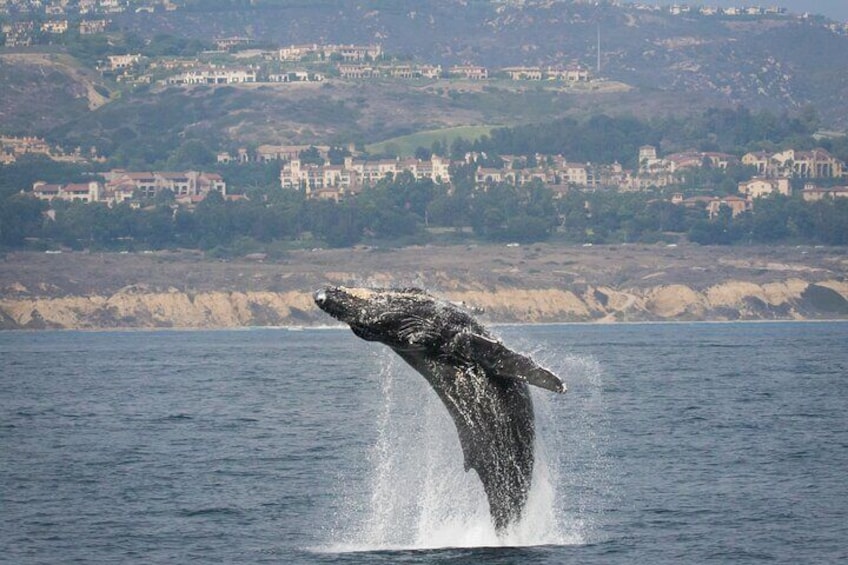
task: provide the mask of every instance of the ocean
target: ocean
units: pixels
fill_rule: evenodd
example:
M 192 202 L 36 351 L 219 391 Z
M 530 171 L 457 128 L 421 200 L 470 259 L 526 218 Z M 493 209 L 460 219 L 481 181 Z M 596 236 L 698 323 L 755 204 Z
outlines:
M 499 539 L 491 525 L 482 488 L 473 472 L 466 474 L 452 421 L 424 380 L 381 345 L 361 341 L 343 329 L 97 332 L 0 332 L 0 563 L 583 563 L 837 563 L 848 558 L 848 323 L 695 323 L 681 324 L 501 326 L 493 329 L 509 346 L 528 353 L 563 377 L 570 389 L 563 395 L 533 389 L 538 431 L 533 489 L 521 522 Z

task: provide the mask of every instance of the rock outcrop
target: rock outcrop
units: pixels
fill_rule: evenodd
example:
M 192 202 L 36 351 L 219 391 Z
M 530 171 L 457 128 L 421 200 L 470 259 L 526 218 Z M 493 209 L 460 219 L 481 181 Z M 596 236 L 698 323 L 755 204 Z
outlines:
M 484 318 L 491 322 L 523 322 L 527 323 L 649 321 L 848 319 L 848 257 L 839 248 L 708 248 L 696 246 L 597 246 L 586 248 L 563 245 L 543 244 L 523 247 L 483 246 L 423 247 L 396 249 L 369 248 L 295 251 L 275 260 L 213 260 L 193 251 L 128 254 L 65 253 L 57 254 L 19 253 L 0 256 L 0 329 L 50 328 L 97 329 L 108 328 L 211 328 L 256 326 L 306 326 L 333 323 L 312 304 L 311 292 L 324 285 L 371 286 L 420 286 L 445 297 L 485 311 Z
M 848 283 L 830 280 L 812 284 L 797 277 L 762 285 L 744 281 L 728 281 L 699 291 L 680 283 L 628 289 L 587 286 L 581 293 L 565 288 L 528 289 L 512 287 L 498 287 L 490 290 L 454 289 L 443 293 L 447 298 L 484 310 L 486 319 L 496 322 L 579 322 L 792 319 L 848 318 Z M 329 321 L 314 307 L 310 290 L 229 292 L 221 291 L 189 293 L 172 289 L 162 292 L 131 286 L 107 296 L 21 297 L 0 299 L 0 324 L 7 329 L 40 328 L 96 329 L 105 328 L 158 328 L 165 327 L 205 328 L 323 324 Z

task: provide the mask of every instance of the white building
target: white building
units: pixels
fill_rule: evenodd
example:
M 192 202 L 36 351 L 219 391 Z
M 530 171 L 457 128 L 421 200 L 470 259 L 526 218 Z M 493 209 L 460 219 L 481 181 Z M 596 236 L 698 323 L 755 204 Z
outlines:
M 228 84 L 255 83 L 257 80 L 257 75 L 255 70 L 249 69 L 204 68 L 192 69 L 171 77 L 167 80 L 168 84 L 179 85 Z
M 385 179 L 403 173 L 408 173 L 418 180 L 429 179 L 437 183 L 450 183 L 449 160 L 434 155 L 428 162 L 415 159 L 398 160 L 392 159 L 369 161 L 346 158 L 343 165 L 325 165 L 305 164 L 299 159 L 292 159 L 282 166 L 280 176 L 281 187 L 285 189 L 304 189 L 307 195 L 328 189 L 336 189 L 340 191 L 354 191 L 364 186 L 376 184 Z
M 751 199 L 757 198 L 771 194 L 779 194 L 787 196 L 791 194 L 791 186 L 788 178 L 769 178 L 755 177 L 747 181 L 739 183 L 738 188 L 739 192 Z

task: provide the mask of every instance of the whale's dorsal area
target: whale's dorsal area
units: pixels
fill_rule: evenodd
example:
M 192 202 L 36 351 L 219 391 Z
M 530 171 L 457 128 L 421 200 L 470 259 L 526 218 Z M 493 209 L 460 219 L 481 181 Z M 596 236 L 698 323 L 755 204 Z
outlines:
M 330 315 L 348 324 L 359 338 L 386 344 L 428 381 L 437 394 L 455 423 L 464 457 L 464 470 L 474 469 L 481 479 L 496 529 L 500 532 L 519 519 L 530 489 L 534 459 L 534 412 L 527 383 L 557 392 L 563 392 L 567 389 L 558 377 L 526 356 L 511 350 L 493 336 L 461 306 L 435 298 L 418 288 L 386 289 L 332 287 L 317 291 L 314 297 L 317 305 Z

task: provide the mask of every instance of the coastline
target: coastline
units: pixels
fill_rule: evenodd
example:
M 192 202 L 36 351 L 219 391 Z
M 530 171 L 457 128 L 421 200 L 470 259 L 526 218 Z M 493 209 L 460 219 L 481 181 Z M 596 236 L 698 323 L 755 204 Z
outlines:
M 56 328 L 36 329 L 28 328 L 0 329 L 0 335 L 9 334 L 30 334 L 34 332 L 94 333 L 134 333 L 169 332 L 177 333 L 188 332 L 234 332 L 267 331 L 293 332 L 308 331 L 316 332 L 331 331 L 348 332 L 349 328 L 345 326 L 319 326 L 246 326 L 224 327 L 183 327 L 175 326 L 141 327 Z M 832 319 L 757 319 L 735 320 L 700 320 L 634 321 L 614 322 L 610 323 L 589 321 L 581 322 L 546 322 L 542 323 L 526 322 L 504 323 L 488 323 L 487 327 L 496 328 L 527 327 L 554 327 L 565 326 L 586 327 L 623 326 L 726 325 L 785 325 L 796 324 L 800 325 L 827 324 L 848 324 L 848 318 L 836 318 Z
M 119 254 L 68 253 L 60 254 L 17 253 L 5 255 L 0 267 L 0 329 L 134 330 L 139 329 L 230 329 L 256 327 L 304 328 L 326 325 L 326 320 L 312 302 L 311 291 L 322 286 L 419 286 L 441 296 L 485 311 L 480 317 L 488 324 L 572 324 L 764 321 L 848 321 L 848 259 L 844 249 L 663 247 L 659 246 L 597 246 L 590 248 L 541 244 L 516 248 L 500 246 L 471 246 L 297 251 L 275 261 L 214 260 L 195 253 Z

